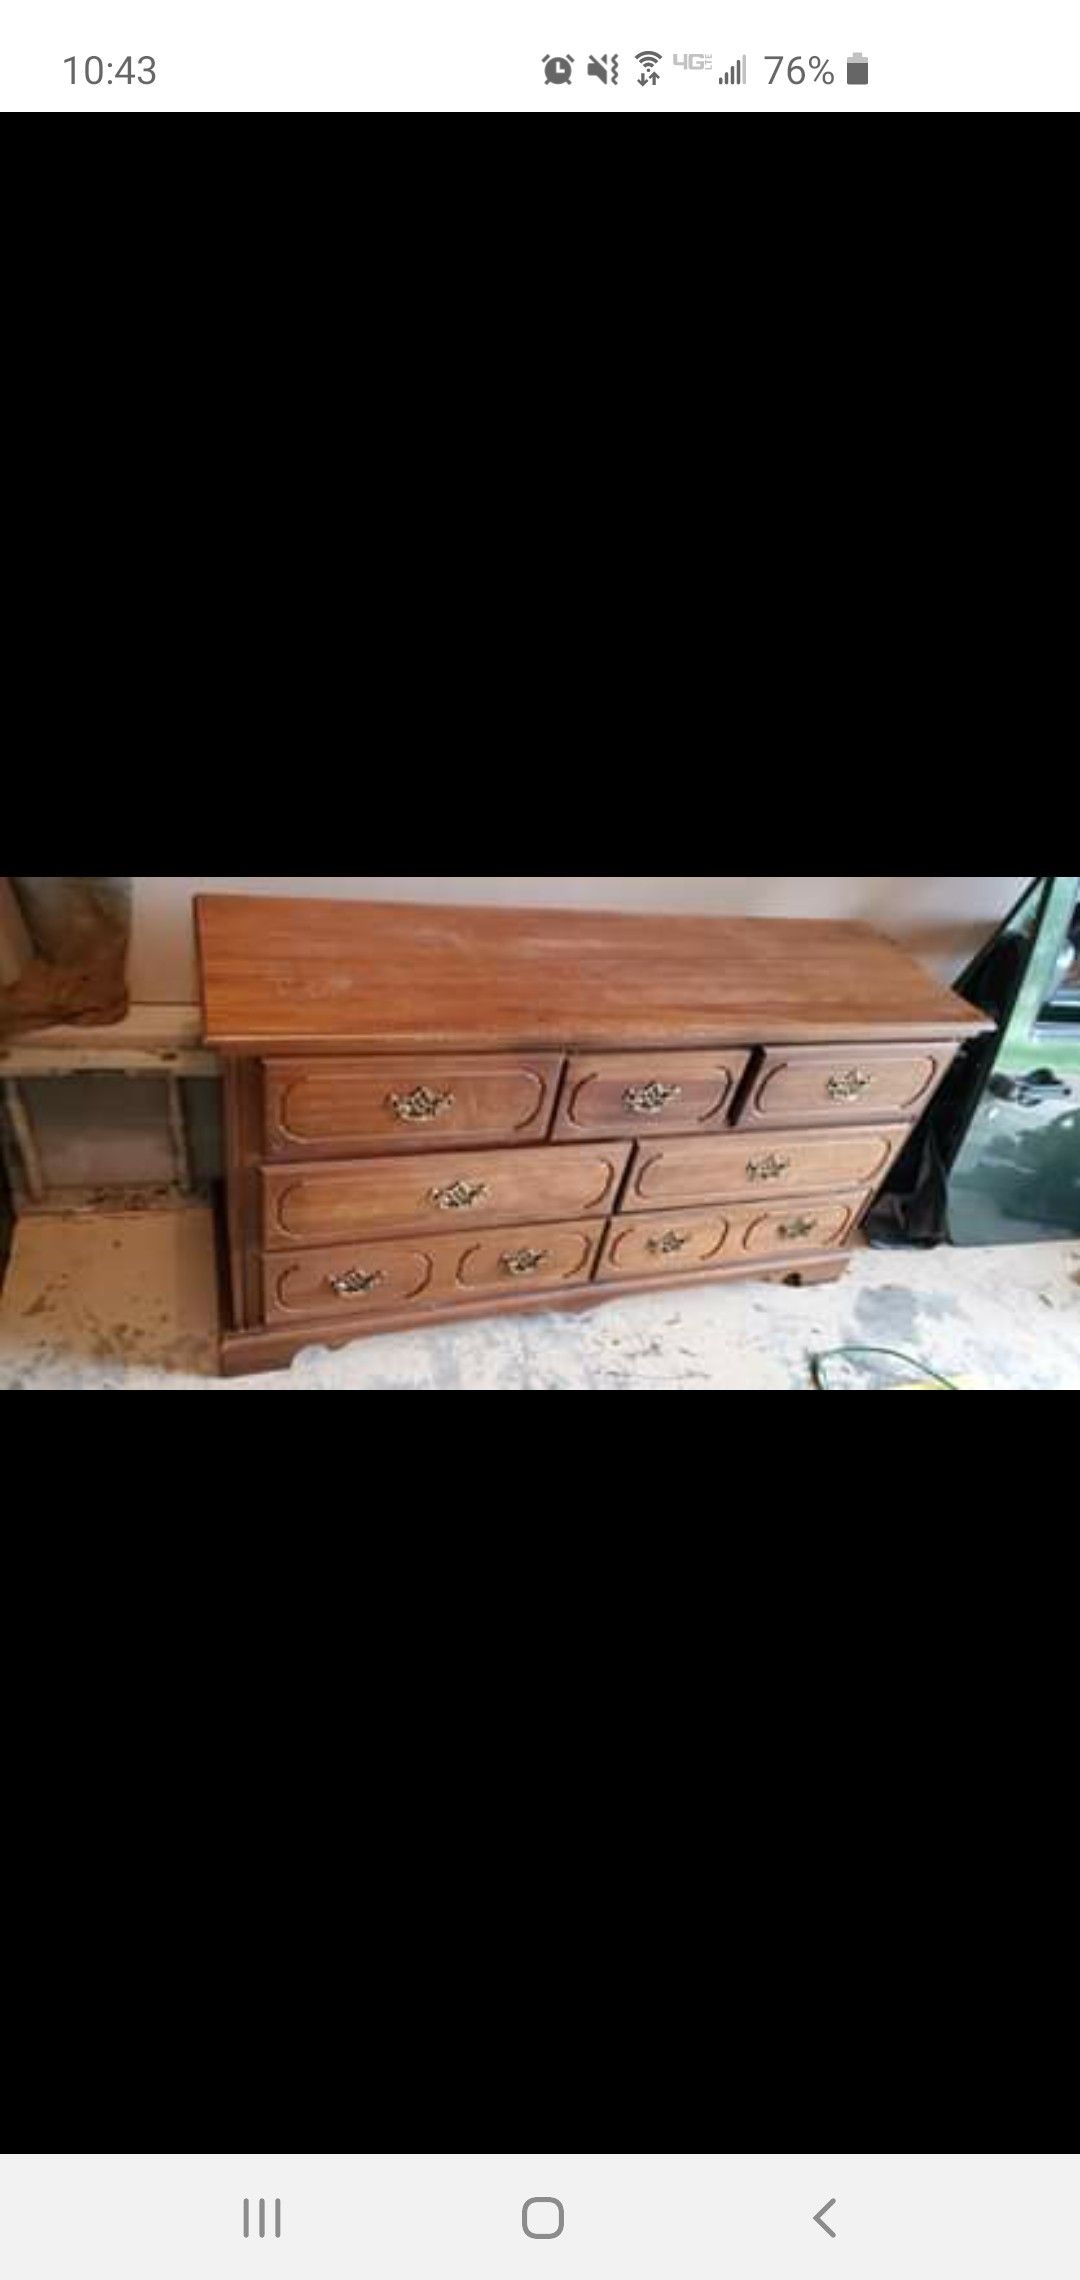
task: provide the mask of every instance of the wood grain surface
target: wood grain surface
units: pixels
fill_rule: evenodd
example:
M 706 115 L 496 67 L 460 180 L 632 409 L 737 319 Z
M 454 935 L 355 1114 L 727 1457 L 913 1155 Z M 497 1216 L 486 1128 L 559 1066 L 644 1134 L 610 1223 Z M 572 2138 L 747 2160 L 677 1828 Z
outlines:
M 636 1279 L 653 1274 L 664 1276 L 703 1271 L 713 1265 L 760 1258 L 796 1260 L 802 1250 L 817 1252 L 843 1244 L 854 1231 L 870 1199 L 863 1190 L 849 1195 L 796 1201 L 768 1208 L 760 1204 L 735 1203 L 705 1211 L 620 1218 L 610 1222 L 596 1279 L 603 1281 L 626 1274 Z
M 286 1044 L 289 1050 L 530 1049 L 584 1050 L 919 1038 L 942 1039 L 981 1032 L 987 1023 L 893 944 L 864 926 L 830 922 L 706 919 L 209 896 L 196 900 L 206 1038 L 213 1047 L 252 1051 Z
M 554 1289 L 590 1280 L 606 1227 L 603 1220 L 564 1224 L 540 1223 L 472 1234 L 403 1237 L 394 1240 L 362 1241 L 328 1250 L 305 1250 L 294 1255 L 268 1253 L 264 1260 L 264 1319 L 272 1326 L 304 1315 L 319 1318 L 330 1310 L 351 1319 L 414 1306 L 420 1308 L 486 1297 L 489 1303 L 533 1289 Z
M 879 1186 L 910 1135 L 909 1124 L 837 1132 L 777 1131 L 759 1139 L 742 1135 L 701 1140 L 658 1140 L 639 1146 L 621 1205 L 624 1214 L 749 1199 L 768 1199 Z
M 632 1150 L 627 1142 L 601 1146 L 487 1150 L 321 1167 L 263 1168 L 263 1239 L 267 1250 L 330 1245 L 362 1235 L 452 1231 L 455 1227 L 496 1226 L 526 1219 L 572 1219 L 606 1215 L 614 1209 Z
M 596 1054 L 571 1060 L 567 1069 L 553 1137 L 560 1141 L 597 1136 L 639 1135 L 657 1130 L 693 1135 L 723 1127 L 751 1057 L 745 1051 L 679 1053 L 665 1052 L 631 1055 Z
M 788 1125 L 864 1124 L 876 1119 L 921 1118 L 952 1064 L 959 1046 L 952 1042 L 935 1044 L 919 1052 L 876 1045 L 851 1055 L 803 1048 L 769 1050 L 742 1098 L 735 1121 L 741 1126 L 781 1127 Z
M 521 1146 L 546 1139 L 553 1118 L 563 1064 L 556 1055 L 449 1055 L 424 1053 L 410 1059 L 363 1057 L 341 1060 L 323 1055 L 299 1060 L 270 1060 L 265 1064 L 266 1140 L 268 1155 L 293 1159 L 442 1151 L 458 1140 L 490 1145 Z

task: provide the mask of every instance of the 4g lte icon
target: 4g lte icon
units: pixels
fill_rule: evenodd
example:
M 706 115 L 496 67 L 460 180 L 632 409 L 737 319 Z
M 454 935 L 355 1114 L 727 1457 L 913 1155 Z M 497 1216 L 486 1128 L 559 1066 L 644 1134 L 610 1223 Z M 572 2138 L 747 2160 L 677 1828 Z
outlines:
M 713 67 L 713 60 L 711 55 L 696 53 L 673 56 L 673 63 L 675 67 L 693 71 L 710 71 Z

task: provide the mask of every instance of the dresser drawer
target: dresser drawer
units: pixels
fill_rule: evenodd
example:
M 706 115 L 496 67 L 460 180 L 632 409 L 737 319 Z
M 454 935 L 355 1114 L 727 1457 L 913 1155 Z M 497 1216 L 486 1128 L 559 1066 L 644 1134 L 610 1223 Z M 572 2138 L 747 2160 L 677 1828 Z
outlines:
M 782 1126 L 921 1117 L 957 1054 L 956 1044 L 894 1047 L 769 1048 L 741 1103 L 737 1123 Z
M 627 1142 L 588 1147 L 521 1149 L 375 1159 L 341 1166 L 263 1168 L 263 1241 L 268 1250 L 326 1245 L 365 1235 L 430 1231 L 440 1233 L 531 1220 L 556 1220 L 607 1215 L 614 1207 L 632 1150 Z
M 625 1277 L 631 1279 L 705 1271 L 723 1261 L 732 1232 L 730 1214 L 720 1210 L 613 1222 L 609 1228 L 597 1277 L 600 1282 Z
M 727 1127 L 738 1086 L 749 1065 L 750 1055 L 742 1050 L 584 1057 L 573 1058 L 568 1064 L 553 1135 L 558 1142 L 597 1136 L 616 1137 L 657 1129 L 667 1133 L 693 1134 Z
M 852 1236 L 871 1199 L 871 1191 L 862 1191 L 805 1202 L 795 1200 L 767 1209 L 743 1205 L 732 1210 L 734 1255 L 747 1258 L 796 1255 L 802 1250 L 825 1250 L 841 1246 Z
M 563 1062 L 561 1055 L 480 1057 L 427 1056 L 415 1059 L 272 1059 L 264 1063 L 266 1151 L 272 1157 L 294 1159 L 444 1150 L 455 1139 L 514 1146 L 546 1140 L 552 1120 Z
M 410 1307 L 444 1306 L 488 1296 L 509 1296 L 547 1289 L 556 1290 L 589 1282 L 604 1231 L 603 1220 L 574 1223 L 517 1225 L 493 1233 L 362 1242 L 294 1254 L 265 1254 L 262 1261 L 264 1322 L 271 1326 L 302 1319 L 360 1318 Z
M 853 1233 L 870 1197 L 865 1190 L 850 1195 L 767 1210 L 744 1204 L 711 1210 L 615 1220 L 609 1228 L 597 1280 L 602 1281 L 706 1272 L 714 1266 L 737 1266 L 743 1259 L 785 1258 L 840 1247 Z
M 757 1198 L 764 1202 L 776 1196 L 879 1186 L 910 1135 L 910 1127 L 906 1124 L 837 1131 L 788 1130 L 760 1138 L 744 1134 L 706 1140 L 680 1139 L 643 1144 L 637 1148 L 621 1210 L 632 1213 Z

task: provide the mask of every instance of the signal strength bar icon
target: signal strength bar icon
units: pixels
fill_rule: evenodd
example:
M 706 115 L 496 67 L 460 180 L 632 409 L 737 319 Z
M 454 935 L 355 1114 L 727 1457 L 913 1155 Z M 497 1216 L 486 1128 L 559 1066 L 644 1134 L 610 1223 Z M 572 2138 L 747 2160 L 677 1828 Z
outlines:
M 730 69 L 722 74 L 718 74 L 718 84 L 726 86 L 733 86 L 744 85 L 748 83 L 748 70 L 747 57 L 744 55 L 733 64 Z

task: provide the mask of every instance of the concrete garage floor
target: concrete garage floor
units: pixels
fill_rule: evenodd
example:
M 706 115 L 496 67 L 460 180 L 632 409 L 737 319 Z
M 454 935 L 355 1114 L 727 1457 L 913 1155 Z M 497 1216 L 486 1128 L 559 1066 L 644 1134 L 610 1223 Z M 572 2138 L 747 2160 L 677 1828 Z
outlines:
M 588 1313 L 514 1318 L 360 1341 L 338 1352 L 310 1349 L 288 1371 L 225 1385 L 215 1374 L 217 1282 L 210 1211 L 193 1208 L 27 1217 L 20 1221 L 0 1311 L 0 1390 L 177 1390 L 808 1390 L 812 1353 L 851 1344 L 901 1348 L 970 1390 L 1080 1390 L 1080 1244 L 927 1252 L 862 1252 L 845 1281 L 801 1290 L 749 1282 L 620 1301 Z M 864 1384 L 867 1366 L 902 1381 L 907 1373 L 874 1363 L 831 1370 L 841 1383 Z

